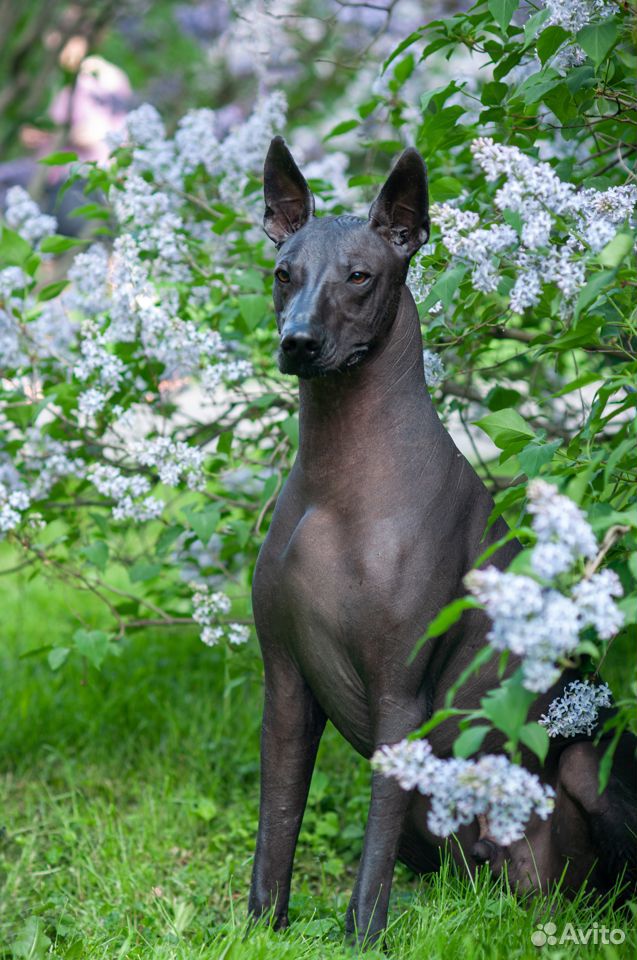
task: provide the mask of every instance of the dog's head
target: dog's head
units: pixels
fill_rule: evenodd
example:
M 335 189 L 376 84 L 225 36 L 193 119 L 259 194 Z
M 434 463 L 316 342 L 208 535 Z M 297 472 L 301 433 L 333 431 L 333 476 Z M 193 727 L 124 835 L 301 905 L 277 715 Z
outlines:
M 265 217 L 264 230 L 277 246 L 274 287 L 274 301 L 280 340 L 279 363 L 281 371 L 307 378 L 351 370 L 363 362 L 393 323 L 411 257 L 429 237 L 427 174 L 425 164 L 416 149 L 405 149 L 370 209 L 367 221 L 353 216 L 314 217 L 314 199 L 305 180 L 281 137 L 273 138 L 264 167 Z

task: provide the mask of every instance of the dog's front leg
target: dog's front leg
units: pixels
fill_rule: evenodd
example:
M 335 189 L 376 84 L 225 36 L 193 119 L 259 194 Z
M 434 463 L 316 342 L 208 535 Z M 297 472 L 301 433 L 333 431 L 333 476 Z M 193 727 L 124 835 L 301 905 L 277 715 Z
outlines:
M 396 782 L 378 773 L 374 773 L 372 779 L 371 799 L 362 854 L 355 887 L 348 908 L 346 918 L 346 931 L 349 938 L 368 945 L 374 944 L 386 926 L 389 899 L 401 831 L 410 797 Z
M 318 747 L 326 720 L 325 716 L 307 685 L 291 664 L 266 665 L 265 699 L 261 741 L 261 794 L 258 835 L 249 900 L 249 913 L 255 918 L 271 913 L 275 928 L 288 926 L 287 915 L 293 859 Z
M 402 789 L 395 780 L 376 772 L 372 775 L 371 798 L 362 854 L 355 886 L 346 915 L 346 931 L 349 938 L 370 945 L 377 941 L 386 925 L 389 900 L 402 827 L 410 800 L 410 793 Z M 419 707 L 403 708 L 387 698 L 381 698 L 378 705 L 386 715 L 379 725 L 375 746 L 399 741 L 421 724 L 423 717 Z

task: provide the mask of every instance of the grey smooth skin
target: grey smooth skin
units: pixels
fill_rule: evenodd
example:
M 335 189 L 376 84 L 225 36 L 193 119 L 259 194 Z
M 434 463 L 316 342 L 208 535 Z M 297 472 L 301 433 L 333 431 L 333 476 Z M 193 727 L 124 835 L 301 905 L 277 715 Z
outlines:
M 249 903 L 251 915 L 271 913 L 276 926 L 286 926 L 293 857 L 319 741 L 328 717 L 360 754 L 368 758 L 379 745 L 402 739 L 443 704 L 445 692 L 483 644 L 488 623 L 482 611 L 470 611 L 443 636 L 426 644 L 412 664 L 407 661 L 418 639 L 442 606 L 463 593 L 462 578 L 485 547 L 507 531 L 501 520 L 482 538 L 493 504 L 489 493 L 442 426 L 425 387 L 419 319 L 405 280 L 410 258 L 428 237 L 426 169 L 420 155 L 411 148 L 402 154 L 365 221 L 351 216 L 313 218 L 313 196 L 281 138 L 273 139 L 265 164 L 265 230 L 278 247 L 274 299 L 280 339 L 280 370 L 300 377 L 300 442 L 298 456 L 276 506 L 270 530 L 260 553 L 253 581 L 254 614 L 265 665 L 260 822 Z M 558 809 L 550 822 L 531 822 L 525 840 L 502 851 L 477 824 L 462 829 L 453 854 L 471 865 L 488 861 L 496 874 L 506 862 L 510 880 L 522 887 L 544 887 L 560 876 L 570 855 L 578 861 L 570 872 L 576 885 L 593 869 L 598 852 L 585 816 L 593 809 L 607 834 L 609 799 L 625 787 L 615 776 L 601 799 L 594 788 L 598 755 L 590 743 L 579 743 L 552 754 L 541 775 L 558 789 Z M 426 831 L 426 799 L 375 773 L 361 863 L 346 920 L 347 932 L 361 942 L 373 942 L 384 928 L 396 856 L 421 872 L 438 867 L 441 840 Z M 498 685 L 494 667 L 485 668 L 460 691 L 456 705 L 476 707 L 486 691 Z M 457 727 L 449 721 L 432 732 L 429 740 L 438 756 L 449 756 Z M 610 818 L 617 841 L 610 877 L 627 856 L 623 813 Z M 489 561 L 505 567 L 519 548 L 510 542 Z M 536 707 L 537 716 L 559 691 L 553 689 Z M 484 750 L 501 750 L 501 743 L 491 738 Z M 530 754 L 525 765 L 537 769 Z

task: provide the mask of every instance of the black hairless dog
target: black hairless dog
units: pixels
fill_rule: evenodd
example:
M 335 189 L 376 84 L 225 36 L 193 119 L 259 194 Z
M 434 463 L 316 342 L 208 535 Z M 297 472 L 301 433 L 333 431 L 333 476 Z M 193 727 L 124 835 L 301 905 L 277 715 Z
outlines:
M 293 858 L 318 746 L 327 717 L 362 756 L 369 757 L 379 745 L 399 741 L 443 705 L 445 693 L 484 643 L 488 622 L 481 610 L 470 610 L 444 636 L 426 643 L 412 664 L 407 663 L 416 642 L 441 608 L 464 591 L 461 580 L 484 549 L 507 531 L 500 519 L 481 540 L 493 505 L 490 495 L 441 424 L 425 387 L 419 317 L 405 282 L 410 258 L 428 238 L 427 169 L 415 149 L 404 151 L 371 208 L 368 221 L 349 216 L 315 218 L 313 196 L 281 137 L 273 139 L 265 164 L 265 230 L 277 247 L 274 298 L 280 341 L 280 369 L 300 380 L 300 445 L 297 459 L 279 499 L 253 578 L 254 613 L 265 665 L 260 821 L 249 906 L 252 915 L 272 914 L 276 926 L 286 925 Z M 528 754 L 524 763 L 557 789 L 556 809 L 549 821 L 531 820 L 525 839 L 503 850 L 481 833 L 478 823 L 459 830 L 460 855 L 470 864 L 488 860 L 495 873 L 506 863 L 510 881 L 520 887 L 545 889 L 566 870 L 567 882 L 576 888 L 588 875 L 602 887 L 610 886 L 625 863 L 635 872 L 635 808 L 626 771 L 634 766 L 634 750 L 627 736 L 620 744 L 613 774 L 604 795 L 597 795 L 599 748 L 587 741 L 554 746 L 542 771 Z M 348 934 L 373 943 L 385 926 L 393 872 L 397 856 L 418 871 L 437 869 L 441 840 L 426 830 L 426 798 L 403 791 L 395 781 L 374 773 L 362 859 L 346 919 Z M 495 666 L 486 666 L 456 697 L 458 707 L 477 707 L 481 696 L 498 684 Z M 435 729 L 429 739 L 438 757 L 449 756 L 458 728 L 450 721 Z M 506 567 L 518 548 L 510 542 L 490 560 Z M 552 690 L 535 705 L 536 718 L 559 691 Z M 484 744 L 487 751 L 503 749 L 495 737 Z

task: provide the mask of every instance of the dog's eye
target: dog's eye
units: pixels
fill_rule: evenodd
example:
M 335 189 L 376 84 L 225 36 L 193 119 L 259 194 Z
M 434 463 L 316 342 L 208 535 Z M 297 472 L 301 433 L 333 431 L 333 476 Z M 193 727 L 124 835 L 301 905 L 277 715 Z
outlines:
M 282 283 L 286 284 L 290 282 L 290 277 L 289 273 L 285 270 L 280 268 L 275 271 L 275 276 L 278 281 Z
M 370 275 L 361 271 L 354 271 L 348 278 L 349 282 L 359 285 L 363 284 L 369 277 Z

